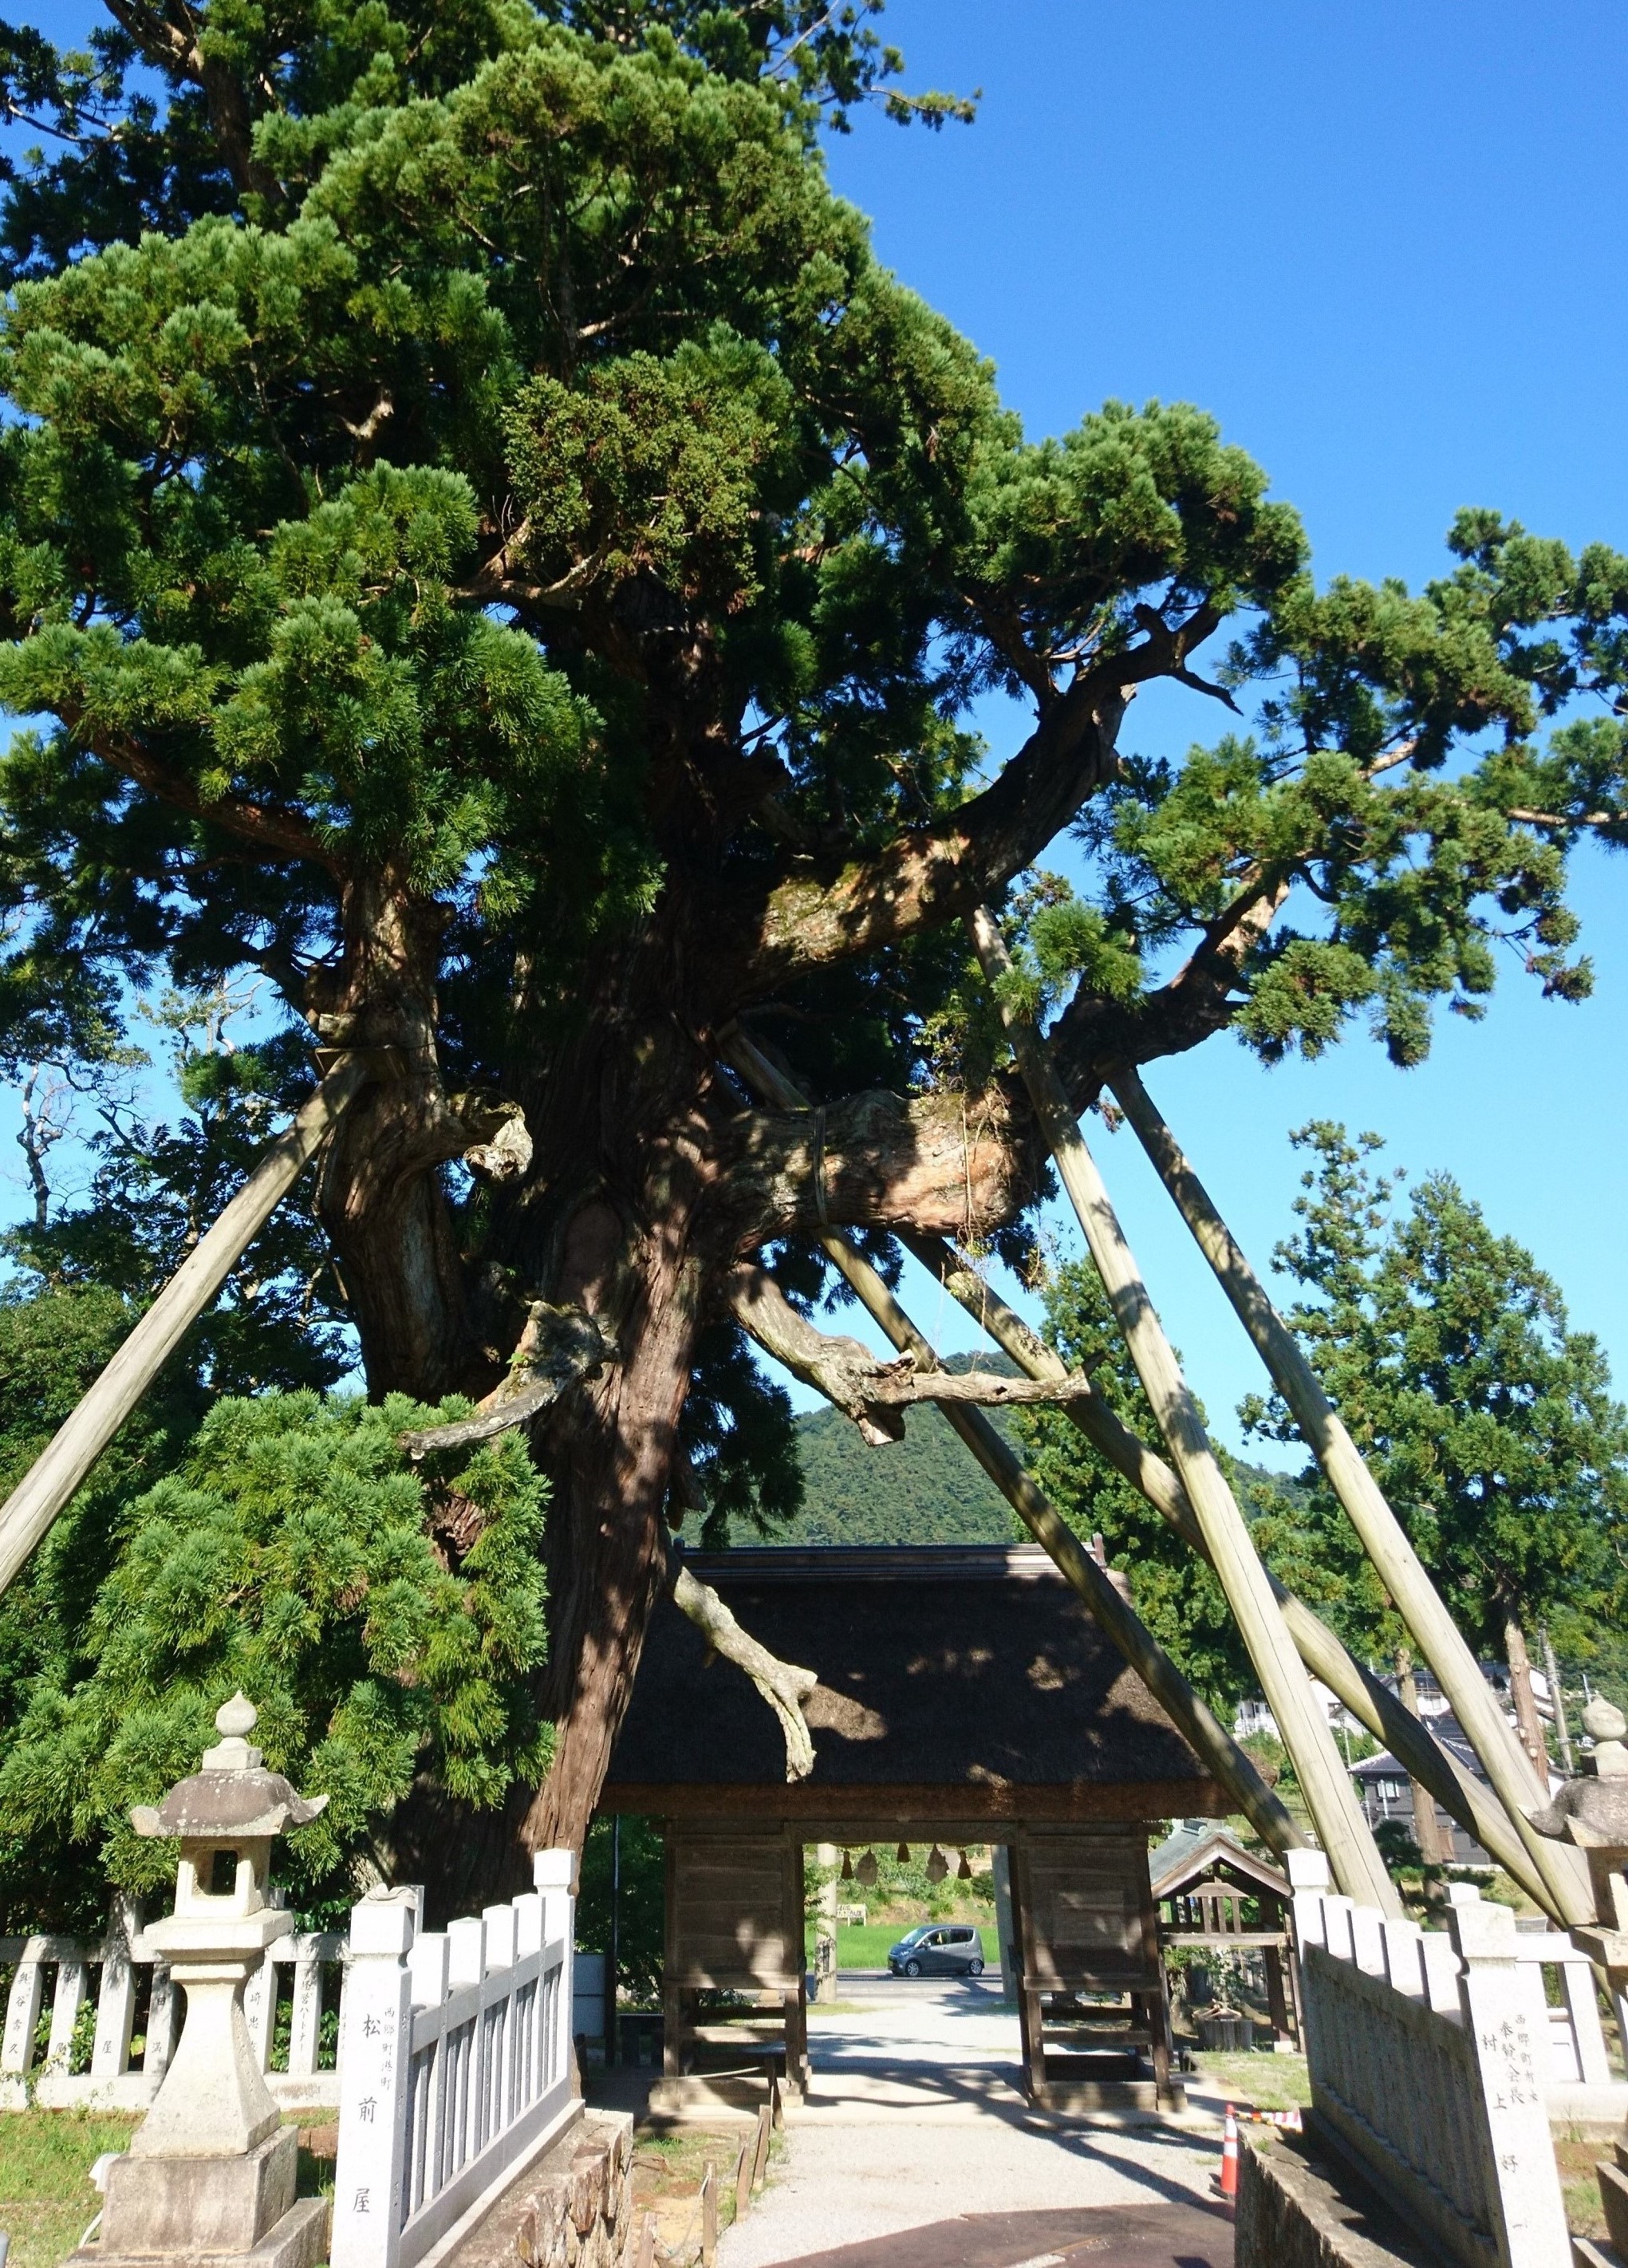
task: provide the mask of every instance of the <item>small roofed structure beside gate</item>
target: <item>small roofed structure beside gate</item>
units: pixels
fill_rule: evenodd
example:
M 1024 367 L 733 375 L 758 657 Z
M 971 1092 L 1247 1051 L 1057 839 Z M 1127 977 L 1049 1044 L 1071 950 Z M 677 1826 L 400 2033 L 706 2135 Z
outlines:
M 665 1598 L 656 1609 L 600 1808 L 662 1819 L 667 1845 L 664 2073 L 652 2108 L 730 2099 L 726 2077 L 774 2058 L 792 2095 L 807 2088 L 802 1850 L 809 1844 L 1005 1845 L 1010 1850 L 1013 1919 L 1002 1962 L 1017 1980 L 1025 2080 L 1032 2099 L 1053 2110 L 1180 2102 L 1147 1856 L 1150 1836 L 1172 1817 L 1224 1815 L 1227 1796 L 1037 1547 L 939 1547 L 752 1549 L 689 1557 L 687 1563 L 772 1653 L 816 1671 L 820 1683 L 805 1705 L 817 1752 L 811 1777 L 788 1786 L 779 1724 L 740 1668 L 708 1656 L 703 1634 Z M 721 1993 L 749 1998 L 756 2014 L 707 2006 Z
M 1201 1817 L 1183 1821 L 1150 1859 L 1151 1893 L 1166 1954 L 1179 1947 L 1261 1958 L 1274 2044 L 1287 2047 L 1303 2043 L 1289 1926 L 1293 1890 L 1287 1875 L 1256 1853 L 1249 1852 L 1226 1826 Z M 1291 2036 L 1290 1996 L 1293 1996 L 1293 2030 Z

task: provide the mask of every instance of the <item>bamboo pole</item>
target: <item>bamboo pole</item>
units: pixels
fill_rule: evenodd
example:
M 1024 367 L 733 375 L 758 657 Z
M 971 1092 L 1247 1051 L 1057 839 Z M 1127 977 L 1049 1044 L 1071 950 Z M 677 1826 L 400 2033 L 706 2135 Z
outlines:
M 993 917 L 982 906 L 968 916 L 968 926 L 1044 1136 L 1079 1220 L 1109 1301 L 1209 1550 L 1211 1559 L 1258 1676 L 1337 1881 L 1346 1896 L 1398 1917 L 1402 1907 L 1251 1539 L 1046 1047 L 1034 1023 L 1013 1009 L 1008 994 L 1012 966 Z
M 1528 1853 L 1571 1927 L 1588 1920 L 1592 1908 L 1581 1853 L 1536 1833 L 1527 1813 L 1548 1806 L 1548 1793 L 1528 1755 L 1509 1727 L 1470 1649 L 1312 1368 L 1136 1073 L 1132 1069 L 1111 1080 L 1112 1090 L 1319 1462 L 1389 1594 L 1434 1675 Z
M 0 1592 L 9 1586 L 197 1317 L 211 1304 L 235 1263 L 355 1095 L 373 1074 L 373 1063 L 365 1053 L 343 1055 L 154 1301 L 0 1510 Z
M 1330 1627 L 1267 1571 L 1289 1632 L 1308 1671 L 1337 1697 L 1562 1929 L 1566 1926 L 1554 1899 L 1500 1805 L 1366 1668 L 1357 1661 Z M 1201 1557 L 1209 1557 L 1204 1539 L 1176 1473 L 1120 1419 L 1103 1396 L 1096 1393 L 1062 1406 L 1063 1413 L 1101 1454 Z M 1030 1376 L 1054 1380 L 1067 1374 L 1065 1363 L 956 1251 L 941 1239 L 907 1233 L 900 1241 L 999 1346 Z
M 1218 1721 L 1104 1571 L 1079 1540 L 983 1411 L 960 1403 L 939 1404 L 947 1420 L 1088 1607 L 1094 1616 L 1264 1840 L 1277 1852 L 1305 1845 L 1308 1839 L 1228 1731 Z M 822 1248 L 895 1347 L 911 1354 L 920 1370 L 930 1373 L 941 1367 L 935 1351 L 879 1275 L 843 1233 L 828 1229 L 819 1238 Z M 792 1109 L 809 1107 L 792 1084 L 736 1026 L 723 1037 L 723 1051 L 749 1084 L 777 1105 Z

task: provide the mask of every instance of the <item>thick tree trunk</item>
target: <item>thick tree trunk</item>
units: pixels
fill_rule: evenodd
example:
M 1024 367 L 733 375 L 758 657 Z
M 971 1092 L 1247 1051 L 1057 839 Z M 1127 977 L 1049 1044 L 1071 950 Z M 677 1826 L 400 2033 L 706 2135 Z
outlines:
M 1515 1614 L 1508 1613 L 1505 1622 L 1506 1654 L 1510 1672 L 1512 1698 L 1521 1742 L 1546 1786 L 1549 1769 L 1547 1744 L 1537 1712 L 1532 1683 L 1530 1658 L 1523 1630 Z
M 687 1253 L 682 1223 L 659 1224 L 642 1254 L 642 1281 L 622 1337 L 623 1360 L 597 1385 L 580 1390 L 550 1460 L 556 1491 L 549 1555 L 553 1586 L 549 1683 L 558 1742 L 550 1773 L 527 1814 L 522 1830 L 526 1849 L 582 1846 L 631 1690 L 650 1611 L 667 1571 L 664 1510 L 690 1368 L 699 1302 L 699 1270 Z
M 1433 1795 L 1417 1778 L 1411 1778 L 1415 1827 L 1415 1840 L 1426 1866 L 1442 1866 L 1448 1859 Z M 1412 1654 L 1407 1646 L 1397 1646 L 1395 1657 L 1399 1697 L 1411 1715 L 1417 1719 L 1420 1715 Z
M 472 1327 L 465 1270 L 440 1178 L 440 1169 L 475 1139 L 444 1093 L 435 1054 L 436 976 L 445 913 L 387 875 L 346 886 L 343 908 L 344 949 L 337 968 L 316 971 L 307 985 L 307 1019 L 327 1044 L 387 1052 L 395 1075 L 378 1083 L 328 1150 L 319 1188 L 318 1211 L 338 1254 L 343 1279 L 361 1339 L 370 1394 L 402 1390 L 433 1402 L 453 1389 L 480 1395 L 501 1375 L 502 1352 L 479 1344 Z
M 1567 1779 L 1574 1777 L 1575 1768 L 1561 1676 L 1547 1624 L 1539 1627 L 1545 1674 L 1549 1683 L 1551 1708 L 1560 1754 L 1561 1768 Z

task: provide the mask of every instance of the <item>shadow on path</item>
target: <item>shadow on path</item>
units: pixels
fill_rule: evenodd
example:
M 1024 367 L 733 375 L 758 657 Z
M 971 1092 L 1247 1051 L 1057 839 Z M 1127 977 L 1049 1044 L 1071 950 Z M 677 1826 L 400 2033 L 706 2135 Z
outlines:
M 1230 2213 L 1219 2205 L 1190 2200 L 1182 2205 L 1104 2206 L 968 2215 L 797 2257 L 785 2268 L 1233 2268 L 1234 2241 Z

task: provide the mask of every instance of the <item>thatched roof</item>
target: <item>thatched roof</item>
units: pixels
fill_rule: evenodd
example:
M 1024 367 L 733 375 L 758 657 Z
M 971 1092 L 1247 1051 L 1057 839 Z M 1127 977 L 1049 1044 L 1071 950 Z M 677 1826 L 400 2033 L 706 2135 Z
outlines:
M 752 1549 L 687 1557 L 692 1572 L 717 1589 L 747 1631 L 779 1658 L 814 1669 L 821 1683 L 806 1708 L 817 1750 L 813 1778 L 788 1790 L 779 1723 L 741 1671 L 722 1659 L 706 1666 L 703 1636 L 665 1597 L 657 1607 L 602 1801 L 611 1810 L 775 1812 L 785 1817 L 853 1817 L 868 1803 L 878 1818 L 1141 1818 L 1226 1812 L 1227 1800 L 1142 1683 L 1107 1640 L 1044 1553 L 1034 1548 L 937 1546 L 918 1548 Z

